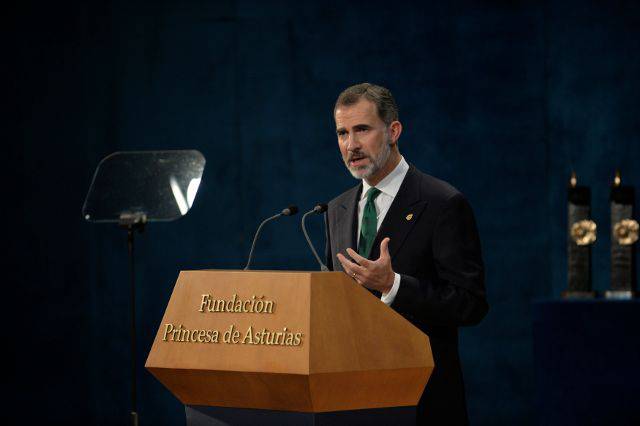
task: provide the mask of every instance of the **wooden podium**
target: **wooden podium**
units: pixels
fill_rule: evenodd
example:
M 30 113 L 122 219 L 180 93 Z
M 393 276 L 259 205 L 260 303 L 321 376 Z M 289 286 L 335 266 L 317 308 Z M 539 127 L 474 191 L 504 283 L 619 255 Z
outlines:
M 203 270 L 181 271 L 146 363 L 146 368 L 186 406 L 188 425 L 287 424 L 374 424 L 390 415 L 395 423 L 415 424 L 415 408 L 434 366 L 428 337 L 366 290 L 340 272 L 288 272 Z

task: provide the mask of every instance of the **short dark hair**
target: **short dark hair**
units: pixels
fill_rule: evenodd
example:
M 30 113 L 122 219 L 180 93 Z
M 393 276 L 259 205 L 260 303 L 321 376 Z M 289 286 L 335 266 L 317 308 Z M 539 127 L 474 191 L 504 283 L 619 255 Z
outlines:
M 398 119 L 398 107 L 390 91 L 384 87 L 369 83 L 361 83 L 349 87 L 340 94 L 334 106 L 334 117 L 336 109 L 340 106 L 349 106 L 355 104 L 363 97 L 376 105 L 379 117 L 387 126 Z

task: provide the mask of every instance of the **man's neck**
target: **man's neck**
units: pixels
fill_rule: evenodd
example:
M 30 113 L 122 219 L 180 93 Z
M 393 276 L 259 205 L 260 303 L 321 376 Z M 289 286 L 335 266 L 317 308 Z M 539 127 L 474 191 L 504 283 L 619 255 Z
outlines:
M 392 150 L 392 151 L 386 163 L 383 168 L 378 171 L 377 173 L 365 180 L 372 187 L 376 185 L 381 181 L 398 166 L 402 158 L 398 150 Z

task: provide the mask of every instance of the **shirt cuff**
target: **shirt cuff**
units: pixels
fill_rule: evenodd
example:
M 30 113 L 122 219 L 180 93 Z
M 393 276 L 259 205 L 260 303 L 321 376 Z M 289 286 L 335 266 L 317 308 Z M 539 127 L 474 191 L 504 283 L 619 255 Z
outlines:
M 400 285 L 401 277 L 398 273 L 394 273 L 394 281 L 391 289 L 387 293 L 383 293 L 381 297 L 381 301 L 387 305 L 391 305 L 395 299 L 396 296 Z

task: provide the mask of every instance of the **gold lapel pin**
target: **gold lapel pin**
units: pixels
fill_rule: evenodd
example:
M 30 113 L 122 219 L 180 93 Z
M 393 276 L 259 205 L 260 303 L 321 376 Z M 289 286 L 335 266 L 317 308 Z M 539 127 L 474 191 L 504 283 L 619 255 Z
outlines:
M 411 213 L 406 216 L 406 220 L 408 221 L 412 220 L 413 216 L 414 216 L 413 213 Z

